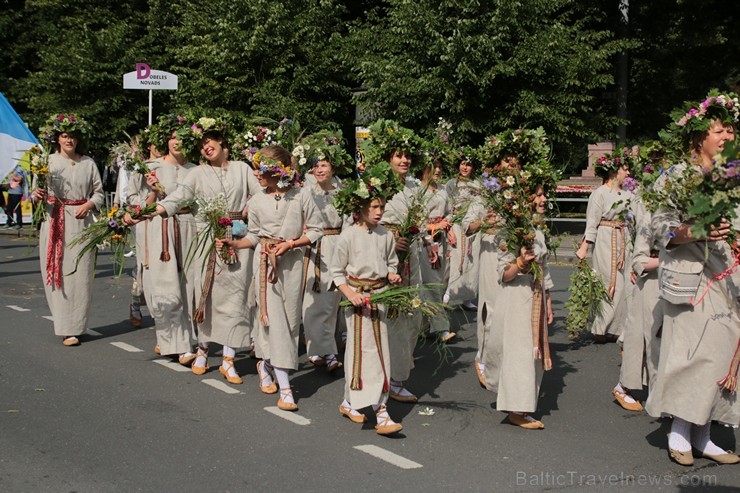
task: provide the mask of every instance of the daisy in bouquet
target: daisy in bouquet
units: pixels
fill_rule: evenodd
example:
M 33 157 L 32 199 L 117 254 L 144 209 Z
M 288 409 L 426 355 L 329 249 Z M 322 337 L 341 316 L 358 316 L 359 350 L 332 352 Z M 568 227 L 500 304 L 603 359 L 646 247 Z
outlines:
M 225 195 L 220 193 L 213 198 L 195 197 L 195 203 L 197 211 L 195 216 L 197 220 L 206 224 L 205 228 L 198 232 L 196 239 L 191 246 L 186 258 L 185 264 L 189 266 L 193 259 L 203 254 L 204 263 L 216 246 L 216 239 L 232 239 L 231 233 L 233 222 L 229 217 L 229 210 Z M 234 265 L 238 259 L 235 251 L 231 246 L 217 250 L 218 256 L 226 265 Z
M 34 145 L 29 151 L 30 170 L 36 181 L 36 188 L 43 189 L 48 196 L 49 157 L 52 152 L 51 148 L 44 142 L 38 145 Z M 39 229 L 41 225 L 46 219 L 46 208 L 40 204 L 33 208 L 32 224 L 35 229 Z
M 130 227 L 124 225 L 123 218 L 128 213 L 134 219 L 139 219 L 156 211 L 156 203 L 145 207 L 137 206 L 130 206 L 119 208 L 113 208 L 107 211 L 103 211 L 100 218 L 73 238 L 68 246 L 73 247 L 83 245 L 76 258 L 74 270 L 70 274 L 76 272 L 79 262 L 91 250 L 109 246 L 112 250 L 114 263 L 117 267 L 116 277 L 120 277 L 124 266 L 124 255 L 129 243 Z

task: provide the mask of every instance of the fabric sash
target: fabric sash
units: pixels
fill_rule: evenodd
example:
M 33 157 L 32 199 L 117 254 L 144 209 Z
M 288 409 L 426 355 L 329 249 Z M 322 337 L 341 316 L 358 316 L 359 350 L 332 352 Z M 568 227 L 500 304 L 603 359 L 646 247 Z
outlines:
M 269 320 L 267 304 L 267 283 L 276 284 L 278 279 L 277 272 L 277 256 L 272 249 L 272 247 L 284 241 L 280 239 L 262 237 L 260 240 L 261 249 L 260 256 L 259 301 L 260 299 L 260 323 L 265 327 L 269 326 Z
M 383 392 L 388 392 L 388 378 L 384 362 L 381 340 L 380 325 L 380 314 L 377 304 L 370 302 L 368 295 L 365 305 L 358 307 L 354 307 L 353 325 L 354 341 L 354 355 L 351 381 L 350 386 L 350 390 L 362 390 L 363 386 L 361 373 L 362 361 L 362 334 L 363 312 L 368 309 L 371 322 L 378 355 L 380 360 L 380 364 L 383 371 Z M 355 289 L 358 293 L 370 293 L 388 285 L 387 279 L 364 279 L 347 277 L 348 285 Z
M 56 289 L 62 289 L 62 267 L 64 247 L 65 217 L 65 205 L 78 206 L 86 203 L 88 201 L 83 199 L 77 200 L 66 200 L 53 197 L 49 197 L 47 202 L 53 206 L 50 222 L 49 237 L 47 249 L 46 284 L 52 286 Z
M 182 214 L 190 214 L 190 208 L 182 208 L 172 217 L 173 223 L 173 233 L 175 244 L 174 246 L 176 259 L 178 266 L 178 272 L 181 272 L 182 268 L 182 258 L 180 230 L 179 220 L 177 219 L 177 215 Z M 171 256 L 169 252 L 168 218 L 164 217 L 162 220 L 161 230 L 162 238 L 162 249 L 160 255 L 160 261 L 167 262 L 171 260 Z
M 320 287 L 321 277 L 321 246 L 323 238 L 322 236 L 322 240 L 317 241 L 316 251 L 314 257 L 314 282 L 312 288 L 313 292 L 320 293 L 321 291 Z M 339 235 L 343 229 L 341 227 L 337 228 L 323 228 L 323 237 L 328 236 Z
M 533 342 L 533 354 L 535 360 L 542 360 L 543 370 L 548 371 L 552 369 L 552 363 L 548 338 L 548 332 L 546 320 L 546 306 L 544 294 L 544 279 L 537 281 L 533 281 L 532 288 L 533 291 L 531 317 L 531 326 Z
M 608 291 L 613 299 L 613 291 L 616 285 L 617 273 L 623 268 L 625 256 L 626 242 L 623 230 L 625 223 L 624 221 L 614 221 L 605 219 L 601 219 L 598 227 L 608 227 L 612 228 L 611 239 L 611 268 Z M 620 239 L 621 239 L 621 245 L 618 244 Z

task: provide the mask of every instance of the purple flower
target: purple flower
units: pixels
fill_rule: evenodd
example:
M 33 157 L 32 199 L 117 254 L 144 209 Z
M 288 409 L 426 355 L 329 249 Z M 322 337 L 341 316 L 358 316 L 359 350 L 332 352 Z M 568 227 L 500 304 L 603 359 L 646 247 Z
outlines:
M 112 219 L 108 223 L 110 227 L 114 229 L 118 229 L 119 227 L 116 221 Z
M 495 192 L 501 189 L 501 186 L 495 176 L 484 180 L 483 183 L 488 189 Z
M 671 239 L 675 238 L 676 235 L 675 234 L 673 231 L 669 231 L 668 234 L 669 239 Z

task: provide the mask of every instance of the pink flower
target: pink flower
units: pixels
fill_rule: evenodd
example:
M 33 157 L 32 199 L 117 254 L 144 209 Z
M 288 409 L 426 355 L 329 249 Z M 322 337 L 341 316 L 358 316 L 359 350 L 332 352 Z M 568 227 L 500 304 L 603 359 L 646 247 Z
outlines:
M 224 227 L 231 227 L 233 224 L 232 220 L 228 218 L 220 218 L 218 221 L 218 225 Z

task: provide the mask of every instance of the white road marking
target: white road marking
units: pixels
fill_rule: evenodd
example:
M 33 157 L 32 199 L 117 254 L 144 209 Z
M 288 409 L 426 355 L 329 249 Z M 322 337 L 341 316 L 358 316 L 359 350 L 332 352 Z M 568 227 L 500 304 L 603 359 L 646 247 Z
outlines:
M 168 360 L 164 359 L 156 359 L 158 360 L 153 360 L 153 362 L 161 365 L 177 372 L 191 372 L 191 369 L 173 361 Z
M 111 342 L 110 344 L 114 346 L 129 352 L 135 353 L 138 352 L 142 352 L 144 351 L 140 349 L 126 343 L 120 342 Z
M 394 465 L 403 469 L 414 469 L 423 467 L 422 465 L 379 447 L 374 445 L 359 445 L 359 446 L 352 447 L 356 449 Z
M 264 410 L 279 417 L 287 420 L 292 422 L 297 425 L 306 426 L 311 424 L 311 420 L 304 417 L 296 414 L 293 412 L 280 410 L 279 408 L 275 406 L 265 407 Z
M 238 394 L 241 392 L 236 389 L 221 381 L 212 379 L 203 379 L 202 382 L 225 393 L 230 394 Z
M 19 312 L 27 312 L 31 310 L 29 309 L 23 308 L 15 305 L 5 305 L 8 306 L 6 307 Z
M 43 316 L 41 317 L 45 319 L 53 322 L 53 317 L 51 316 Z
M 102 334 L 94 330 L 90 329 L 89 328 L 86 332 L 91 335 L 98 337 L 101 337 L 102 335 Z

